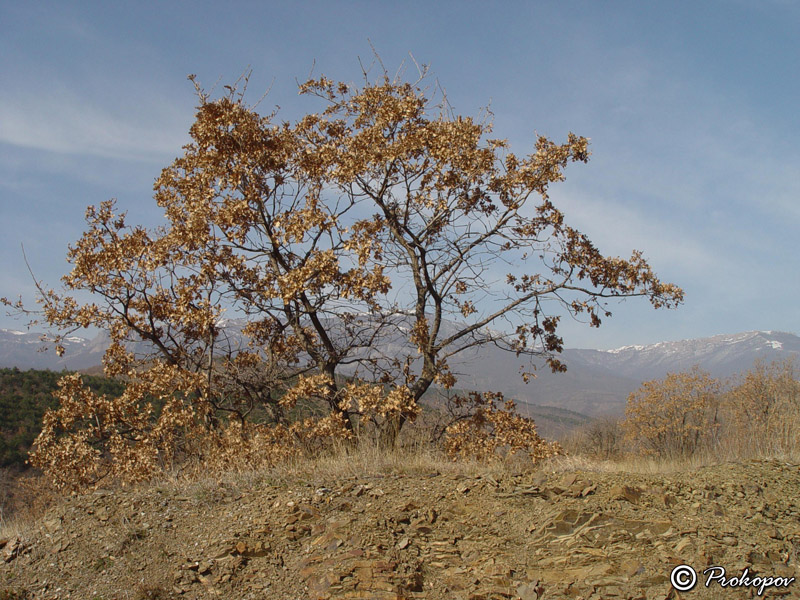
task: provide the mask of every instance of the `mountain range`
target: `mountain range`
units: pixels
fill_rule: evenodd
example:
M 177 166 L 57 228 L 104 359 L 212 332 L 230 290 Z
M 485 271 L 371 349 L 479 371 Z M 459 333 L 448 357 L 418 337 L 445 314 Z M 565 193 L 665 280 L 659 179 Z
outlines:
M 748 370 L 756 360 L 770 361 L 794 359 L 800 354 L 800 337 L 790 333 L 771 331 L 752 331 L 704 338 L 625 347 L 611 350 L 565 349 L 560 358 L 568 367 L 567 373 L 552 374 L 546 366 L 538 365 L 536 376 L 527 384 L 522 380 L 521 370 L 531 370 L 524 360 L 491 345 L 467 351 L 451 362 L 451 367 L 458 379 L 458 388 L 499 391 L 519 402 L 521 407 L 553 407 L 591 416 L 622 414 L 628 395 L 647 380 L 654 379 L 698 365 L 716 377 L 723 378 Z M 40 334 L 0 329 L 0 367 L 16 367 L 21 369 L 84 370 L 99 366 L 108 341 L 102 334 L 91 340 L 75 336 L 65 339 L 65 354 L 59 358 L 54 351 L 40 352 Z M 399 353 L 402 349 L 397 341 L 383 347 L 384 353 L 391 353 L 394 344 Z

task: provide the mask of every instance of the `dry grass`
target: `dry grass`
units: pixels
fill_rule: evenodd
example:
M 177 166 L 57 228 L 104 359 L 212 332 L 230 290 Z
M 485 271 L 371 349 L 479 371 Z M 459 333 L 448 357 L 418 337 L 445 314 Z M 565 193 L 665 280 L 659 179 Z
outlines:
M 25 532 L 36 519 L 17 515 L 8 519 L 4 519 L 0 521 L 0 539 L 13 539 L 18 537 L 22 537 Z
M 210 472 L 199 464 L 166 474 L 150 484 L 179 490 L 187 494 L 202 495 L 223 486 L 245 489 L 256 488 L 264 482 L 274 485 L 290 487 L 300 482 L 317 482 L 321 485 L 330 480 L 391 475 L 395 474 L 424 477 L 435 473 L 446 475 L 501 477 L 510 473 L 516 474 L 539 469 L 546 463 L 537 465 L 518 456 L 486 463 L 472 460 L 462 460 L 454 461 L 435 448 L 418 446 L 394 449 L 389 451 L 377 444 L 361 444 L 355 447 L 342 445 L 331 452 L 315 457 L 295 457 L 273 466 L 256 469 L 245 469 Z
M 12 538 L 21 536 L 25 529 L 43 515 L 47 509 L 62 497 L 45 478 L 37 474 L 12 474 L 4 472 L 1 485 L 3 492 L 3 502 L 0 508 L 0 538 Z
M 321 486 L 328 480 L 398 474 L 423 477 L 435 473 L 452 476 L 501 478 L 541 470 L 553 473 L 576 471 L 659 475 L 691 471 L 723 463 L 755 459 L 759 460 L 778 459 L 788 462 L 800 463 L 800 453 L 779 453 L 749 454 L 745 459 L 711 452 L 697 453 L 688 457 L 676 459 L 638 456 L 632 454 L 622 455 L 615 459 L 603 459 L 576 453 L 554 457 L 535 464 L 521 456 L 514 456 L 488 463 L 471 460 L 452 461 L 442 452 L 431 447 L 415 446 L 388 451 L 376 444 L 362 444 L 356 447 L 341 446 L 331 453 L 315 457 L 298 457 L 268 468 L 234 470 L 212 473 L 200 466 L 164 475 L 154 484 L 177 490 L 181 493 L 201 497 L 213 495 L 222 486 L 241 489 L 254 489 L 265 483 L 286 487 L 312 482 Z
M 646 456 L 631 453 L 621 454 L 615 459 L 600 459 L 593 455 L 575 453 L 553 458 L 544 467 L 556 472 L 581 471 L 647 474 L 658 475 L 698 470 L 699 468 L 728 463 L 736 463 L 754 460 L 758 461 L 777 460 L 795 464 L 800 463 L 800 449 L 775 448 L 765 444 L 763 448 L 745 447 L 735 441 L 729 446 L 722 445 L 712 449 L 694 453 L 688 456 L 675 458 Z
M 569 455 L 555 458 L 547 466 L 555 472 L 581 471 L 614 473 L 663 474 L 694 470 L 699 468 L 724 462 L 713 456 L 703 456 L 695 455 L 687 458 L 677 459 L 664 459 L 631 455 L 627 455 L 614 460 L 600 459 L 589 456 L 577 455 Z
M 265 483 L 287 487 L 311 481 L 323 486 L 328 480 L 398 474 L 421 477 L 435 473 L 448 475 L 501 477 L 510 473 L 517 474 L 542 468 L 523 455 L 513 455 L 489 462 L 467 459 L 451 460 L 441 449 L 421 439 L 407 439 L 405 445 L 389 450 L 374 441 L 366 440 L 356 446 L 341 442 L 331 449 L 316 455 L 295 456 L 274 465 L 257 468 L 214 467 L 201 461 L 188 461 L 168 472 L 163 472 L 150 481 L 126 487 L 130 489 L 154 487 L 169 489 L 198 498 L 206 498 L 212 501 L 222 486 L 230 488 L 253 489 Z M 18 479 L 14 510 L 0 517 L 0 537 L 21 537 L 63 494 L 58 492 L 41 477 Z

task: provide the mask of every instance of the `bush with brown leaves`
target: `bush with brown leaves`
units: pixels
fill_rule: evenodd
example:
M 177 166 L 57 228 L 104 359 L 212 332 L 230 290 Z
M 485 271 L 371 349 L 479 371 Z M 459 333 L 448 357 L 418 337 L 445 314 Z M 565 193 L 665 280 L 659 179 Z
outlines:
M 447 427 L 444 438 L 444 449 L 452 459 L 467 458 L 483 461 L 489 461 L 523 452 L 534 462 L 563 453 L 559 444 L 555 442 L 547 442 L 539 436 L 534 421 L 518 414 L 513 401 L 504 399 L 502 394 L 490 392 L 484 393 L 473 392 L 466 396 L 457 397 L 455 402 L 465 409 L 464 416 Z
M 641 454 L 663 458 L 679 458 L 691 456 L 700 450 L 713 448 L 718 441 L 721 423 L 719 399 L 721 384 L 708 373 L 696 367 L 687 372 L 668 374 L 665 378 L 646 382 L 628 397 L 625 420 L 622 424 L 626 439 L 634 451 Z

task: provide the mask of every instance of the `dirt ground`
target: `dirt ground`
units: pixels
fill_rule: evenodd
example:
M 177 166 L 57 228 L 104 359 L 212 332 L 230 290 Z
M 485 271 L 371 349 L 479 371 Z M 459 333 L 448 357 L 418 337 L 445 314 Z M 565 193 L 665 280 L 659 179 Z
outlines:
M 800 598 L 800 583 L 786 581 L 800 575 L 800 466 L 778 461 L 750 461 L 664 475 L 574 471 L 467 475 L 437 471 L 344 476 L 226 478 L 189 485 L 155 485 L 137 490 L 102 492 L 67 498 L 19 535 L 0 541 L 0 598 L 108 600 L 203 599 L 439 599 L 458 600 L 582 598 L 586 599 L 757 598 L 762 577 L 776 578 L 761 597 Z M 694 590 L 680 593 L 669 582 L 676 565 L 689 565 L 700 575 Z M 718 577 L 706 584 L 705 568 L 724 567 L 727 586 Z M 746 568 L 750 582 L 738 581 Z

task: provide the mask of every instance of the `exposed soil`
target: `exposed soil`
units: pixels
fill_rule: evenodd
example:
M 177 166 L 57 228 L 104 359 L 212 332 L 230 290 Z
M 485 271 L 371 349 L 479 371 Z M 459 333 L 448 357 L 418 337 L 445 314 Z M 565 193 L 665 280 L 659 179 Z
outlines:
M 800 577 L 800 468 L 792 463 L 752 461 L 666 475 L 645 475 L 580 471 L 472 477 L 437 472 L 313 480 L 251 480 L 246 484 L 208 482 L 191 487 L 157 486 L 131 491 L 100 492 L 66 499 L 20 537 L 0 542 L 0 587 L 10 597 L 45 599 L 321 599 L 334 598 L 391 600 L 421 598 L 457 600 L 582 598 L 586 599 L 741 598 L 756 597 L 758 587 L 704 586 L 703 569 L 713 565 L 725 567 L 727 577 L 738 576 L 747 568 L 750 576 Z M 669 583 L 673 566 L 686 563 L 701 573 L 695 590 L 679 595 Z M 767 588 L 764 597 L 800 598 L 800 584 Z

